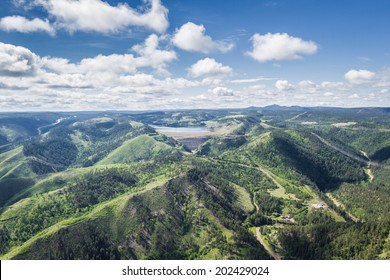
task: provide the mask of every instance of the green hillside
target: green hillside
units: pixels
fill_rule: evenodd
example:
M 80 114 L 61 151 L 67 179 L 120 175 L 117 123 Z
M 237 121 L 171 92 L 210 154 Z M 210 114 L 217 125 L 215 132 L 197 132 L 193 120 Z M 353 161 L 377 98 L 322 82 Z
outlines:
M 122 163 L 129 163 L 149 160 L 155 158 L 159 155 L 165 152 L 172 150 L 172 147 L 165 143 L 157 141 L 154 137 L 147 135 L 140 135 L 130 140 L 126 141 L 119 147 L 110 153 L 103 159 L 96 164 L 100 165 Z
M 227 110 L 197 110 L 137 113 L 133 112 L 50 113 L 22 113 L 3 117 L 8 128 L 21 129 L 18 137 L 0 139 L 5 144 L 0 151 L 0 259 L 315 259 L 389 259 L 390 253 L 390 161 L 388 153 L 390 124 L 389 111 L 321 108 L 287 108 L 272 106 L 268 108 L 258 108 Z M 206 139 L 196 139 L 190 128 L 176 139 L 155 131 L 150 125 L 181 127 L 206 126 L 214 133 Z M 182 145 L 183 138 L 203 144 L 191 152 Z M 23 123 L 29 116 L 37 121 Z
M 144 191 L 129 195 L 123 195 L 96 207 L 89 213 L 77 218 L 63 221 L 43 231 L 22 245 L 11 250 L 4 258 L 25 259 L 152 259 L 178 259 L 186 258 L 207 259 L 268 258 L 264 251 L 254 238 L 233 234 L 234 226 L 229 224 L 223 225 L 207 206 L 207 198 L 197 199 L 199 191 L 187 176 L 179 176 L 163 184 L 153 183 L 144 187 Z M 97 250 L 100 245 L 105 250 Z
M 314 184 L 322 190 L 328 190 L 336 187 L 343 182 L 359 182 L 367 179 L 363 168 L 366 164 L 363 157 L 359 158 L 359 154 L 352 152 L 350 156 L 341 153 L 337 150 L 321 141 L 317 136 L 305 131 L 277 130 L 267 136 L 267 140 L 258 142 L 255 140 L 253 144 L 249 143 L 247 147 L 243 147 L 238 154 L 250 161 L 268 167 L 285 179 L 299 182 L 302 184 Z M 349 150 L 345 145 L 339 148 Z
M 18 193 L 33 185 L 34 183 L 34 179 L 36 176 L 31 170 L 27 163 L 26 158 L 23 154 L 21 147 L 11 150 L 0 155 L 0 208 L 11 198 Z

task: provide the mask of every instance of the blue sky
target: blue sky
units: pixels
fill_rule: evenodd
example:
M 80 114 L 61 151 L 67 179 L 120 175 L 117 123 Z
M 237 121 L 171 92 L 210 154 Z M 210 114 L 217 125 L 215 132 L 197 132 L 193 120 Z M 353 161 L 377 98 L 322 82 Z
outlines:
M 285 105 L 357 107 L 366 106 L 390 106 L 390 8 L 390 2 L 385 0 L 369 1 L 344 0 L 334 1 L 304 0 L 252 0 L 230 1 L 117 0 L 113 1 L 91 0 L 3 0 L 0 12 L 0 111 L 83 110 L 124 110 L 244 107 L 276 104 Z

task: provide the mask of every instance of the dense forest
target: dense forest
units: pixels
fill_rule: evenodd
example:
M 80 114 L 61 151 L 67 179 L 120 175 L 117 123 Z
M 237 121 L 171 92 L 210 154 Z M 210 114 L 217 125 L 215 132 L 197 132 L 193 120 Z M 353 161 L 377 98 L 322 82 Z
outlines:
M 390 259 L 390 111 L 382 109 L 294 108 L 271 107 L 228 110 L 204 110 L 141 112 L 12 113 L 0 114 L 0 259 L 311 259 Z M 175 129 L 164 131 L 164 127 Z

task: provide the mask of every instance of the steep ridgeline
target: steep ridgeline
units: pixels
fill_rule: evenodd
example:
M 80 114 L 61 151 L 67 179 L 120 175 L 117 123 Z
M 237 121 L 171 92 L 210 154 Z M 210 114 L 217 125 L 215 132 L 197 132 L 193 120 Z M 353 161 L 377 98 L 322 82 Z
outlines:
M 82 167 L 92 166 L 97 164 L 102 165 L 117 163 L 127 163 L 145 161 L 169 157 L 171 161 L 180 158 L 182 148 L 177 142 L 162 135 L 157 134 L 154 129 L 142 124 L 131 125 L 128 119 L 124 121 L 104 117 L 100 118 L 93 118 L 78 122 L 74 122 L 54 127 L 47 132 L 24 141 L 24 145 L 0 154 L 0 208 L 10 202 L 15 202 L 22 198 L 27 197 L 33 193 L 37 193 L 42 180 L 54 173 L 65 171 L 74 168 L 76 173 L 83 173 Z M 64 176 L 65 180 L 70 176 Z M 68 175 L 73 176 L 69 171 Z
M 24 155 L 21 147 L 14 149 L 7 152 L 0 154 L 0 208 L 11 198 L 17 193 L 21 192 L 35 183 L 36 175 L 31 170 Z
M 135 129 L 127 122 L 120 123 L 108 118 L 96 118 L 83 122 L 77 122 L 68 126 L 62 126 L 55 128 L 24 144 L 23 151 L 26 156 L 33 171 L 38 174 L 43 174 L 61 171 L 71 166 L 91 166 L 112 150 L 119 146 L 127 139 L 143 133 L 142 129 Z
M 252 235 L 248 233 L 243 224 L 248 213 L 238 206 L 235 189 L 226 186 L 208 182 L 207 175 L 195 169 L 190 170 L 169 180 L 165 183 L 154 182 L 147 185 L 140 192 L 132 192 L 117 197 L 99 205 L 82 215 L 73 214 L 74 218 L 59 221 L 41 232 L 19 247 L 15 247 L 3 258 L 22 259 L 205 259 L 265 259 L 269 258 L 262 247 Z M 86 195 L 82 201 L 80 207 L 90 205 L 95 198 Z M 123 184 L 128 185 L 134 182 L 131 176 L 126 179 L 122 178 Z M 64 199 L 81 199 L 70 194 L 64 194 Z M 100 192 L 95 196 L 110 197 L 105 191 Z M 15 230 L 9 227 L 9 236 L 15 234 Z M 112 175 L 110 182 L 119 175 Z M 107 174 L 100 174 L 97 178 L 102 178 Z M 111 186 L 117 185 L 111 182 Z
M 388 152 L 390 124 L 387 111 L 284 107 L 273 107 L 227 110 L 202 110 L 170 112 L 117 112 L 14 114 L 0 116 L 0 201 L 0 259 L 300 259 L 390 259 L 390 161 Z M 211 132 L 192 153 L 181 142 L 160 133 L 148 125 L 206 127 Z
M 311 185 L 315 184 L 318 188 L 324 191 L 336 188 L 343 182 L 359 182 L 367 179 L 366 175 L 363 168 L 366 164 L 362 156 L 355 152 L 357 157 L 362 157 L 360 161 L 353 159 L 325 144 L 314 135 L 305 131 L 281 130 L 277 130 L 271 132 L 258 140 L 256 140 L 241 148 L 234 156 L 240 160 L 262 165 L 266 166 L 282 177 L 288 180 L 294 181 L 302 185 L 306 184 Z M 347 146 L 346 149 L 351 149 Z
M 23 151 L 26 156 L 33 171 L 38 174 L 42 174 L 60 171 L 70 167 L 84 167 L 91 166 L 99 162 L 99 164 L 136 162 L 142 160 L 149 160 L 168 150 L 172 151 L 174 146 L 178 146 L 177 142 L 157 134 L 153 128 L 143 125 L 132 126 L 129 121 L 122 122 L 113 120 L 109 118 L 95 118 L 84 122 L 77 122 L 69 126 L 55 128 L 38 138 L 28 142 L 24 146 Z

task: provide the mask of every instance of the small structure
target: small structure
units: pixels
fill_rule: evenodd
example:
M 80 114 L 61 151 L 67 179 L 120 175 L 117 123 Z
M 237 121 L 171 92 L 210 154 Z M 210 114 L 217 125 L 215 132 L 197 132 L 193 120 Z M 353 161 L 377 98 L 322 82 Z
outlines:
M 323 202 L 320 202 L 316 203 L 311 205 L 311 206 L 316 209 L 322 209 L 327 208 L 327 205 Z
M 295 223 L 295 221 L 291 214 L 286 214 L 281 216 L 283 222 L 288 223 Z

